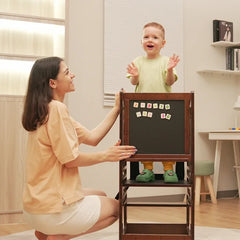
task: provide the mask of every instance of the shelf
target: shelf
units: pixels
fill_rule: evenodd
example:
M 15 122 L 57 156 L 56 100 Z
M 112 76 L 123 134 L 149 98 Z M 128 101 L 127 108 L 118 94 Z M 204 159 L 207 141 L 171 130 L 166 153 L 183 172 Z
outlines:
M 127 223 L 126 226 L 125 231 L 123 234 L 123 239 L 126 240 L 132 240 L 136 239 L 141 240 L 160 240 L 158 239 L 164 240 L 168 240 L 172 239 L 177 240 L 177 239 L 182 240 L 190 240 L 194 238 L 192 238 L 193 233 L 189 230 L 189 226 L 186 224 L 166 224 L 150 223 L 152 224 L 144 223 Z
M 190 205 L 191 204 L 183 203 L 185 202 L 174 203 L 170 202 L 166 203 L 167 202 L 155 203 L 146 203 L 138 202 L 136 203 L 128 202 L 127 201 L 126 206 L 131 207 L 140 207 L 138 206 L 145 207 L 151 207 L 155 206 L 160 207 L 186 207 Z
M 235 47 L 240 46 L 240 42 L 229 42 L 223 41 L 217 41 L 219 42 L 214 42 L 210 45 L 212 46 L 217 47 Z
M 142 183 L 143 182 L 138 182 L 134 180 L 127 180 L 127 181 L 122 183 L 124 187 L 125 186 L 129 186 L 128 187 L 132 186 L 137 187 L 188 187 L 192 184 L 187 181 L 180 180 L 176 183 L 166 183 L 162 180 L 156 180 L 152 182 Z
M 227 70 L 213 69 L 202 69 L 204 70 L 199 70 L 196 72 L 200 73 L 215 74 L 225 74 L 229 75 L 229 74 L 231 75 L 240 76 L 240 71 Z
M 215 74 L 229 75 L 236 76 L 240 76 L 240 71 L 229 70 L 221 69 L 202 69 L 197 71 L 198 73 Z M 221 47 L 225 48 L 230 47 L 240 47 L 240 42 L 231 42 L 221 41 L 217 41 L 219 42 L 214 42 L 210 45 L 216 47 Z

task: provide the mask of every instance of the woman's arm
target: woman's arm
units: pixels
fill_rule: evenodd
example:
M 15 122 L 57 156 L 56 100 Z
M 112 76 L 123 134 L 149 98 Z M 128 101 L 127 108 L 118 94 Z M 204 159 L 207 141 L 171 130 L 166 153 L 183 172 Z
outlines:
M 120 110 L 120 94 L 118 93 L 116 94 L 115 95 L 115 105 L 105 118 L 97 127 L 92 130 L 90 130 L 88 135 L 85 139 L 83 143 L 86 143 L 84 144 L 95 146 L 102 140 L 112 127 L 116 120 L 119 114 Z
M 121 141 L 119 140 L 115 145 L 102 152 L 90 153 L 86 153 L 80 152 L 77 158 L 76 159 L 65 164 L 65 166 L 69 168 L 76 167 L 81 167 L 93 165 L 98 164 L 104 162 L 116 162 L 130 157 L 136 153 L 136 148 L 133 146 L 120 145 Z

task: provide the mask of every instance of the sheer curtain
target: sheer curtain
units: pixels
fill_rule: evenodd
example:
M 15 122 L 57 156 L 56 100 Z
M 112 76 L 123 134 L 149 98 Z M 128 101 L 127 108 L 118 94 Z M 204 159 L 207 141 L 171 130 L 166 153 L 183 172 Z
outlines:
M 29 73 L 34 60 L 40 57 L 56 55 L 64 58 L 65 34 L 64 22 L 65 16 L 65 0 L 9 0 L 7 1 L 0 1 L 0 94 L 17 95 L 24 95 L 25 93 Z
M 10 13 L 28 15 L 43 17 L 49 18 L 50 17 L 65 19 L 65 0 L 14 0 L 9 0 L 5 1 L 0 1 L 0 11 L 6 13 Z
M 17 21 L 9 19 L 0 19 L 0 51 L 1 55 L 0 64 L 0 94 L 11 94 L 24 95 L 27 84 L 28 76 L 34 60 L 40 57 L 56 55 L 62 57 L 64 56 L 64 26 L 42 23 L 37 23 L 25 21 Z

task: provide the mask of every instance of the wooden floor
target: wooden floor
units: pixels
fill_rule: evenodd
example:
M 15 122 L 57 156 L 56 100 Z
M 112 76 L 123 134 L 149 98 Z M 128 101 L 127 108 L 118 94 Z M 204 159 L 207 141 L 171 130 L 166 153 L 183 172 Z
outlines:
M 195 225 L 200 226 L 218 227 L 225 228 L 231 228 L 240 229 L 240 198 L 235 198 L 233 199 L 218 199 L 218 204 L 213 204 L 210 202 L 204 202 L 199 205 L 195 207 Z M 144 207 L 140 208 L 132 207 L 129 211 L 129 221 L 143 221 L 170 222 L 172 221 L 177 222 L 181 222 L 185 215 L 185 213 L 181 208 L 177 209 L 169 208 L 154 208 L 154 212 L 150 207 Z M 9 234 L 29 230 L 32 228 L 25 224 L 2 224 L 0 227 L 0 236 L 8 235 Z

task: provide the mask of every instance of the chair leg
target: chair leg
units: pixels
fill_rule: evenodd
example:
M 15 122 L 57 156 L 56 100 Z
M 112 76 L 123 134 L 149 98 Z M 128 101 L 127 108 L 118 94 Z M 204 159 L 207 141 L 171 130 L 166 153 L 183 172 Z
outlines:
M 210 176 L 206 176 L 206 178 L 208 189 L 210 193 L 212 203 L 216 204 L 217 202 L 217 201 L 214 191 L 212 181 Z
M 205 180 L 205 176 L 201 176 L 201 184 L 200 197 L 201 201 L 207 202 L 206 201 L 206 195 Z
M 195 179 L 195 204 L 198 205 L 200 204 L 200 195 L 201 181 L 201 176 L 196 176 Z

